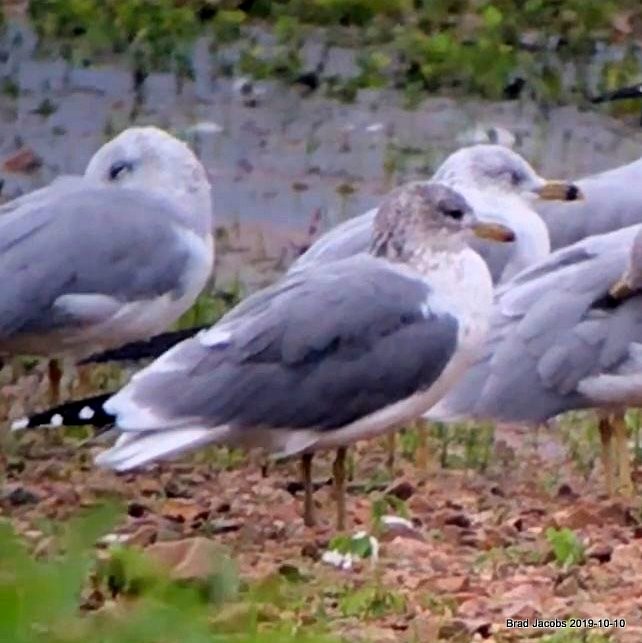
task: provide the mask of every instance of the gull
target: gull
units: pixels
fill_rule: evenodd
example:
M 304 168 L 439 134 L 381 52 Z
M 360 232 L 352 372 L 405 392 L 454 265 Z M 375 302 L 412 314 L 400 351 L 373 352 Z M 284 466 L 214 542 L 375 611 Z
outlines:
M 596 408 L 601 412 L 600 429 L 604 448 L 602 455 L 608 492 L 613 494 L 614 484 L 610 436 L 615 432 L 617 456 L 619 460 L 619 485 L 627 494 L 632 489 L 623 413 L 626 406 L 642 406 L 642 226 L 636 225 L 602 235 L 595 235 L 553 253 L 544 261 L 524 271 L 497 292 L 490 324 L 489 334 L 479 358 L 457 385 L 426 415 L 430 420 L 451 421 L 470 419 L 539 424 L 569 410 Z
M 304 524 L 314 525 L 311 470 L 314 451 L 337 448 L 334 470 L 339 530 L 345 526 L 345 459 L 347 446 L 355 441 L 382 435 L 426 411 L 453 385 L 468 367 L 485 335 L 492 298 L 492 284 L 487 266 L 466 242 L 471 231 L 503 241 L 513 240 L 512 232 L 503 225 L 480 222 L 462 195 L 441 184 L 412 183 L 392 191 L 377 211 L 368 252 L 291 273 L 272 286 L 251 296 L 213 327 L 178 344 L 137 374 L 99 410 L 110 417 L 120 435 L 114 446 L 97 456 L 98 464 L 121 472 L 209 444 L 258 447 L 278 456 L 301 456 L 305 491 Z
M 0 295 L 0 355 L 28 354 L 53 358 L 70 357 L 77 361 L 87 355 L 157 334 L 166 329 L 191 306 L 209 278 L 213 263 L 211 188 L 203 166 L 185 144 L 156 127 L 135 127 L 126 130 L 99 149 L 91 159 L 83 176 L 62 177 L 48 186 L 13 200 L 0 208 L 0 275 L 3 285 Z M 53 397 L 57 399 L 60 376 L 56 361 L 50 365 Z
M 527 266 L 544 258 L 551 251 L 547 227 L 532 206 L 539 200 L 564 200 L 573 201 L 581 198 L 581 192 L 572 182 L 548 181 L 537 174 L 530 164 L 517 153 L 501 145 L 483 144 L 463 148 L 450 155 L 437 170 L 431 180 L 443 183 L 460 192 L 468 201 L 482 220 L 503 223 L 513 230 L 516 238 L 514 244 L 502 245 L 479 240 L 472 246 L 487 261 L 494 283 L 505 281 Z M 374 208 L 337 226 L 318 239 L 290 268 L 295 271 L 311 265 L 353 255 L 367 249 L 376 212 Z

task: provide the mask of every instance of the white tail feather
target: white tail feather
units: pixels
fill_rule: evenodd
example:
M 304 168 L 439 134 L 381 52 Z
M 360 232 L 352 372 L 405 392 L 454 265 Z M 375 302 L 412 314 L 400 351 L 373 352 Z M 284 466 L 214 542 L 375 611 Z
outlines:
M 114 447 L 103 452 L 96 457 L 95 462 L 100 466 L 113 469 L 119 471 L 123 471 L 147 464 L 155 460 L 168 458 L 199 447 L 209 443 L 218 443 L 224 441 L 229 433 L 229 427 L 223 426 L 214 428 L 198 428 L 172 429 L 126 434 L 120 437 Z

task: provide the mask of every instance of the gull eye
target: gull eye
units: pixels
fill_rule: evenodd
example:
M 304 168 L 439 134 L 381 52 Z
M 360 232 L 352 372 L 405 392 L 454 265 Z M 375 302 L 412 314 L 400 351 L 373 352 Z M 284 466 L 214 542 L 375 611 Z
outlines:
M 520 172 L 513 170 L 514 171 L 510 171 L 509 175 L 510 181 L 512 186 L 517 186 L 522 182 L 524 178 L 522 174 Z
M 449 208 L 444 211 L 445 215 L 456 220 L 460 220 L 463 218 L 464 214 L 463 210 L 456 208 Z
M 122 177 L 123 173 L 130 172 L 133 170 L 133 164 L 128 161 L 115 161 L 109 169 L 109 178 L 111 181 L 115 181 Z

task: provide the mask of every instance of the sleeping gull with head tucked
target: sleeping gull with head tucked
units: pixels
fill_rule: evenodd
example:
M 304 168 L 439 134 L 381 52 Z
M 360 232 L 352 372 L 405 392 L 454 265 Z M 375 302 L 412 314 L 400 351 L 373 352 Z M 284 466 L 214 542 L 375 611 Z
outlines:
M 334 467 L 340 529 L 345 524 L 344 467 L 347 444 L 385 433 L 430 408 L 464 372 L 484 336 L 493 287 L 485 263 L 466 243 L 469 230 L 505 241 L 513 238 L 506 226 L 479 222 L 467 202 L 456 192 L 440 184 L 412 183 L 391 192 L 377 212 L 369 251 L 287 275 L 283 280 L 243 301 L 240 313 L 232 314 L 208 330 L 175 346 L 138 374 L 103 406 L 121 434 L 115 445 L 97 457 L 98 464 L 122 471 L 209 444 L 261 447 L 279 455 L 302 455 L 305 486 L 305 522 L 313 523 L 311 472 L 312 453 L 320 449 L 339 448 Z
M 642 225 L 591 237 L 557 251 L 544 261 L 523 272 L 497 292 L 489 334 L 480 357 L 458 384 L 426 415 L 431 420 L 449 421 L 480 419 L 536 425 L 564 412 L 577 409 L 596 408 L 602 411 L 600 427 L 604 444 L 603 459 L 609 494 L 614 490 L 611 450 L 611 433 L 615 432 L 619 462 L 619 485 L 627 492 L 632 490 L 623 413 L 627 406 L 642 406 Z
M 83 177 L 64 177 L 45 187 L 7 203 L 0 210 L 0 272 L 3 284 L 0 294 L 0 355 L 28 354 L 54 357 L 69 356 L 77 360 L 91 353 L 150 336 L 168 328 L 194 301 L 209 277 L 213 262 L 211 189 L 204 168 L 185 144 L 155 127 L 129 128 L 99 149 L 90 161 Z

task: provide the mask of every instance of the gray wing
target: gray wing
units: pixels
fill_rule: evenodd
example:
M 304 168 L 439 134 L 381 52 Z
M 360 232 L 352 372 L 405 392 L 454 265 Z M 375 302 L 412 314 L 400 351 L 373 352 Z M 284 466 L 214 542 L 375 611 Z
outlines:
M 114 314 L 113 305 L 151 298 L 169 293 L 181 296 L 185 268 L 190 259 L 189 248 L 172 223 L 177 219 L 170 205 L 161 200 L 137 191 L 106 187 L 85 187 L 70 191 L 56 192 L 53 199 L 38 198 L 0 220 L 0 274 L 3 284 L 0 294 L 0 342 L 22 333 L 37 333 L 101 320 L 99 316 Z M 63 301 L 74 304 L 69 295 L 98 295 L 86 317 L 78 305 L 64 306 Z
M 577 390 L 582 379 L 598 374 L 615 371 L 628 359 L 631 344 L 642 340 L 642 298 L 636 297 L 613 309 L 600 305 L 610 288 L 626 269 L 630 245 L 640 228 L 634 227 L 606 235 L 594 237 L 554 253 L 545 261 L 524 271 L 497 293 L 489 332 L 482 355 L 457 385 L 428 415 L 432 419 L 451 420 L 467 418 L 522 422 L 541 422 L 564 411 L 591 406 L 591 402 Z
M 87 179 L 81 176 L 76 176 L 70 175 L 57 177 L 52 183 L 42 188 L 37 189 L 16 198 L 4 204 L 0 205 L 0 216 L 12 213 L 17 213 L 22 214 L 45 203 L 50 202 L 57 198 L 88 187 L 89 183 Z
M 642 223 L 642 195 L 636 187 L 642 183 L 642 158 L 627 165 L 579 180 L 577 184 L 585 195 L 583 200 L 569 202 L 539 201 L 534 206 L 544 220 L 549 230 L 551 245 L 553 250 L 576 242 L 591 235 L 604 234 L 624 227 Z
M 302 255 L 290 266 L 290 273 L 311 266 L 346 258 L 368 250 L 372 237 L 372 227 L 377 210 L 373 209 L 365 213 L 342 223 L 325 234 L 320 238 Z
M 438 309 L 427 285 L 420 279 L 400 274 L 372 257 L 360 256 L 288 278 L 291 288 L 280 287 L 267 302 L 261 302 L 261 311 L 217 325 L 203 335 L 186 341 L 151 365 L 108 404 L 108 411 L 117 414 L 120 428 L 146 431 L 189 426 L 221 426 L 327 430 L 337 429 L 428 387 L 437 379 L 455 351 L 458 325 L 456 318 Z

